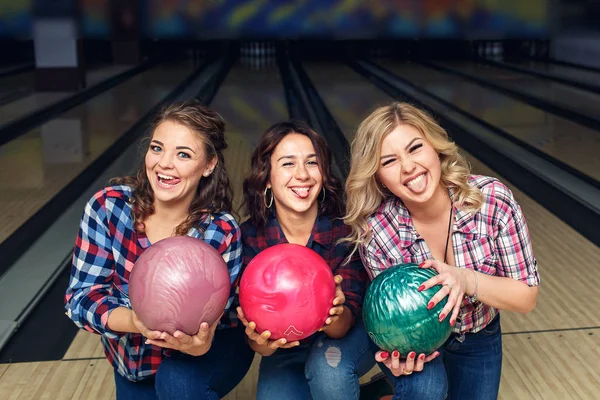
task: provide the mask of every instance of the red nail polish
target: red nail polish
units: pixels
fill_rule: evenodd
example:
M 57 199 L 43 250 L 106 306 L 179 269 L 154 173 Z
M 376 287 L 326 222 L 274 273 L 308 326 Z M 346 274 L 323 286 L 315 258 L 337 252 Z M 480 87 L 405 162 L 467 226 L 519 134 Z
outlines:
M 455 320 L 451 320 L 450 323 L 451 326 L 453 327 L 455 323 Z
M 384 351 L 385 352 L 381 352 L 380 355 L 380 357 L 383 359 L 387 359 L 389 357 L 389 353 Z
M 423 354 L 422 353 L 419 357 L 420 360 L 424 360 L 425 359 L 425 355 Z
M 394 350 L 392 354 L 392 356 L 396 358 L 399 357 L 399 352 L 396 350 Z
M 441 313 L 439 317 L 439 320 L 440 322 L 443 321 L 446 316 L 444 313 Z
M 427 308 L 429 309 L 427 310 L 431 310 L 435 305 L 434 302 L 429 302 Z
M 419 292 L 425 289 L 425 285 L 421 285 L 418 289 Z
M 421 268 L 425 265 L 425 262 L 423 262 L 419 264 L 418 267 Z
M 410 352 L 409 354 L 409 358 L 412 359 L 414 359 L 416 355 L 416 353 L 414 352 Z

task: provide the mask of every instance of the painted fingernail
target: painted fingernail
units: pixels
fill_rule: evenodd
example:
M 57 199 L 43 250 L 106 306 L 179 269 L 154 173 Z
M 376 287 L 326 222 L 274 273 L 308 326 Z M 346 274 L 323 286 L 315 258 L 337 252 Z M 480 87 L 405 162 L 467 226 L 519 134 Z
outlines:
M 437 350 L 434 354 L 435 357 L 436 355 L 436 357 L 440 354 Z
M 429 310 L 433 308 L 435 304 L 433 303 L 435 302 L 429 302 L 427 307 L 428 309 Z
M 446 316 L 446 314 L 442 313 L 441 313 L 439 317 L 439 321 L 442 322 Z
M 389 353 L 384 351 L 385 352 L 381 352 L 380 355 L 380 357 L 383 359 L 387 359 L 389 357 Z
M 419 357 L 420 360 L 424 360 L 425 359 L 425 355 L 423 354 L 422 353 Z
M 410 352 L 409 354 L 409 358 L 412 359 L 414 359 L 416 355 L 416 353 L 414 352 Z
M 418 289 L 419 292 L 425 289 L 425 285 L 421 285 Z
M 392 354 L 392 356 L 396 358 L 399 357 L 399 352 L 396 350 L 394 350 Z
M 423 262 L 419 264 L 418 267 L 421 268 L 425 265 L 425 262 Z
M 455 323 L 455 320 L 451 320 L 450 323 L 451 326 L 453 327 Z

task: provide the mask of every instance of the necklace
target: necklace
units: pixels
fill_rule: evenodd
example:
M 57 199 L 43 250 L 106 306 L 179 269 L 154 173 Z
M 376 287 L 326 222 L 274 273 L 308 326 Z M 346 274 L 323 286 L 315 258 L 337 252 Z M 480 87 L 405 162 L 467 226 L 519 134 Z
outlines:
M 449 219 L 448 229 L 445 247 L 444 259 L 444 263 L 447 263 L 447 260 L 448 246 L 451 235 L 452 219 L 453 208 L 451 203 Z

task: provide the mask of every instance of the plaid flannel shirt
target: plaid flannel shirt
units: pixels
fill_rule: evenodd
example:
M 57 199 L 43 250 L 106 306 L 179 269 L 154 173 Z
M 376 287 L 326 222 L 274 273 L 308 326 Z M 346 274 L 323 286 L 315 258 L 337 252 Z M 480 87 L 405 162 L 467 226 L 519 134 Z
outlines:
M 472 175 L 469 182 L 473 186 L 481 190 L 484 197 L 482 208 L 473 214 L 462 211 L 454 207 L 454 218 L 452 234 L 452 246 L 456 267 L 472 269 L 485 274 L 512 278 L 524 282 L 530 286 L 537 286 L 539 282 L 537 263 L 533 253 L 529 232 L 523 214 L 510 189 L 495 178 Z M 376 212 L 369 217 L 368 224 L 372 234 L 370 241 L 360 248 L 361 257 L 372 279 L 385 269 L 403 263 L 420 263 L 433 257 L 424 240 L 415 229 L 408 210 L 397 197 L 391 197 L 383 202 Z M 471 303 L 464 298 L 454 332 L 476 332 L 484 328 L 497 314 L 498 310 L 479 302 Z
M 132 217 L 131 188 L 127 186 L 116 186 L 106 188 L 94 194 L 85 207 L 74 250 L 70 281 L 65 296 L 66 314 L 77 326 L 90 332 L 100 334 L 107 359 L 120 374 L 134 382 L 154 374 L 167 351 L 155 346 L 146 345 L 141 334 L 114 332 L 106 325 L 111 311 L 119 307 L 131 308 L 128 293 L 129 276 L 136 260 L 151 243 L 144 234 L 135 231 Z M 232 286 L 225 313 L 219 324 L 218 330 L 237 325 L 237 317 L 232 305 L 242 261 L 241 232 L 233 216 L 226 212 L 212 213 L 201 222 L 200 226 L 190 229 L 188 236 L 204 240 L 220 252 L 228 267 Z
M 364 295 L 368 281 L 368 276 L 357 252 L 346 265 L 342 265 L 352 249 L 347 243 L 336 245 L 336 241 L 350 234 L 350 228 L 344 224 L 342 220 L 328 216 L 318 215 L 310 237 L 306 246 L 319 254 L 330 267 L 334 275 L 341 275 L 343 279 L 341 286 L 346 299 L 345 303 L 355 318 L 360 315 Z M 247 266 L 257 254 L 271 246 L 288 242 L 275 215 L 272 212 L 264 227 L 258 228 L 249 220 L 241 224 L 243 248 L 243 266 Z

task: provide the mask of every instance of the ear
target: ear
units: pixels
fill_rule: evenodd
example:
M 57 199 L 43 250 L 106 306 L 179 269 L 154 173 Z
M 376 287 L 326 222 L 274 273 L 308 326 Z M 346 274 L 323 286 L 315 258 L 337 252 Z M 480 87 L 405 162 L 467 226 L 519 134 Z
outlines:
M 271 189 L 272 187 L 271 183 L 269 180 L 266 185 L 267 190 L 268 189 Z
M 216 166 L 218 162 L 218 157 L 215 155 L 208 163 L 203 174 L 204 177 L 206 177 L 210 176 L 216 167 Z

